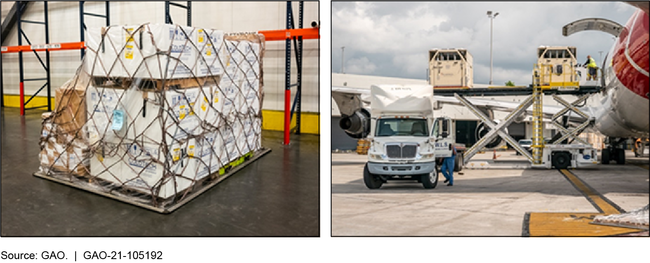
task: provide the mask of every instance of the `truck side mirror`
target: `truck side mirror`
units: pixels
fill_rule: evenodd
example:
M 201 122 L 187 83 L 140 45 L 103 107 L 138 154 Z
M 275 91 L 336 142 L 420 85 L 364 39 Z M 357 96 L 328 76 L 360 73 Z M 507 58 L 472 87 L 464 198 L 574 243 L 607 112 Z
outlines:
M 447 119 L 443 119 L 441 123 L 441 126 L 442 130 L 441 135 L 444 139 L 445 138 L 449 135 L 449 120 Z

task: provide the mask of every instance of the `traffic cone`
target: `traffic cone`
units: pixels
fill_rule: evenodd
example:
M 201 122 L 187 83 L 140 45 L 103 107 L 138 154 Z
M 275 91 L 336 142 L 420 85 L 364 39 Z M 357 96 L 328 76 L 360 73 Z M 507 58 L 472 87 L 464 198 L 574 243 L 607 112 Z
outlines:
M 497 158 L 496 154 L 496 150 L 493 150 L 493 160 L 496 160 Z

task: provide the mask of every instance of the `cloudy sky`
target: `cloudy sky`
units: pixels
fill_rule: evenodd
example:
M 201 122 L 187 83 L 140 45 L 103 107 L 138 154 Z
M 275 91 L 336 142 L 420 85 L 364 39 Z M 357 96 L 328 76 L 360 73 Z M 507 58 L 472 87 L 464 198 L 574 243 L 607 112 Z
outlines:
M 612 35 L 597 31 L 580 32 L 567 37 L 562 36 L 561 30 L 564 25 L 579 19 L 591 17 L 610 19 L 624 26 L 636 8 L 621 2 L 398 2 L 332 2 L 332 72 L 341 73 L 341 47 L 345 45 L 345 73 L 394 77 L 426 79 L 428 51 L 433 48 L 463 47 L 468 49 L 474 58 L 474 82 L 487 84 L 489 80 L 490 19 L 486 16 L 488 9 L 499 13 L 493 24 L 493 82 L 496 86 L 512 79 L 517 85 L 530 85 L 532 68 L 536 60 L 536 50 L 540 45 L 555 46 L 577 46 L 578 63 L 583 63 L 589 54 L 600 64 L 601 50 L 603 59 L 614 42 Z

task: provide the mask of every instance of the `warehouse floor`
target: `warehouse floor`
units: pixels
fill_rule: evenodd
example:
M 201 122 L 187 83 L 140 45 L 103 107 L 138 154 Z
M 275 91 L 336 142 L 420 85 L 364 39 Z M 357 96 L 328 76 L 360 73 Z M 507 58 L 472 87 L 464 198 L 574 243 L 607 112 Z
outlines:
M 165 215 L 90 193 L 33 176 L 38 169 L 39 138 L 41 130 L 41 111 L 31 110 L 22 119 L 17 108 L 3 108 L 1 115 L 2 153 L 1 236 L 319 236 L 319 135 L 293 135 L 290 147 L 282 146 L 282 132 L 263 131 L 262 145 L 272 151 L 172 213 Z

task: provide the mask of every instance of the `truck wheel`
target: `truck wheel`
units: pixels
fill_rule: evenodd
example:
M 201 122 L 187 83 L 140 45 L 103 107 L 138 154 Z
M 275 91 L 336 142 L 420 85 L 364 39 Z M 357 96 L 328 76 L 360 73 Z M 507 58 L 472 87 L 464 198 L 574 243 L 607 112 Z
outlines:
M 609 149 L 603 149 L 601 153 L 601 164 L 609 164 L 610 160 L 610 153 Z
M 367 188 L 372 189 L 377 189 L 381 187 L 383 183 L 383 181 L 375 175 L 370 173 L 368 169 L 368 165 L 366 164 L 364 168 L 364 174 L 363 176 L 364 182 Z
M 435 167 L 434 170 L 430 173 L 421 175 L 421 181 L 425 189 L 432 189 L 436 187 L 438 182 L 438 178 L 439 174 L 437 169 Z
M 454 171 L 455 172 L 460 172 L 462 169 L 464 165 L 463 161 L 464 161 L 463 155 L 462 153 L 458 153 L 455 158 Z
M 616 160 L 617 164 L 621 165 L 625 164 L 625 150 L 623 149 L 616 149 L 616 156 L 617 154 Z
M 555 168 L 560 169 L 565 169 L 569 167 L 571 161 L 570 154 L 567 152 L 557 152 L 553 154 L 552 159 L 552 163 Z

